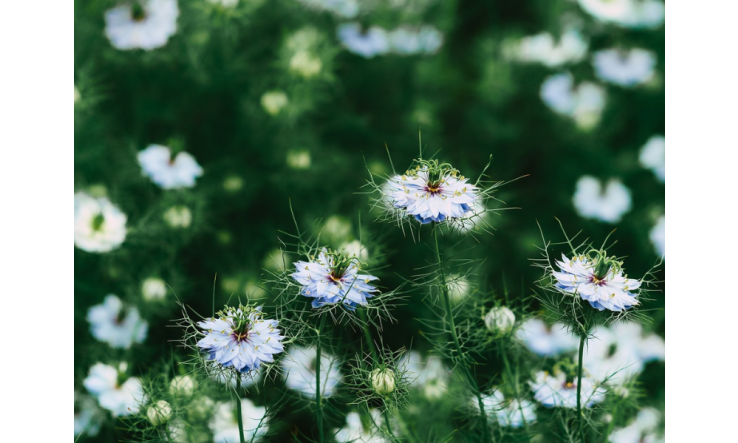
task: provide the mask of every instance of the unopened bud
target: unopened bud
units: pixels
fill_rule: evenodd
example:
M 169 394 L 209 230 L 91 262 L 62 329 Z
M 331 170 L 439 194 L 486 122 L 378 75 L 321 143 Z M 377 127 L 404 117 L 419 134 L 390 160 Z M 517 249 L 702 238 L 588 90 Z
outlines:
M 515 315 L 511 310 L 504 306 L 502 307 L 496 307 L 491 309 L 484 319 L 486 326 L 491 332 L 504 335 L 509 333 L 513 328 L 515 321 Z
M 375 392 L 380 395 L 386 395 L 392 393 L 395 389 L 395 373 L 390 369 L 374 369 L 371 374 L 372 387 Z
M 157 426 L 161 424 L 165 423 L 171 418 L 172 414 L 172 409 L 169 403 L 163 400 L 160 400 L 155 404 L 149 407 L 147 411 L 147 416 L 152 425 Z

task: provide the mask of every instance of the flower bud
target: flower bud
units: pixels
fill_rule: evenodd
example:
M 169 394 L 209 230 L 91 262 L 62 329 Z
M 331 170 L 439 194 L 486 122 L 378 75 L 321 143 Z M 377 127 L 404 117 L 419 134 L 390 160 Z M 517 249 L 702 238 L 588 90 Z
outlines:
M 192 377 L 185 375 L 181 376 L 177 376 L 172 379 L 170 383 L 169 392 L 173 395 L 189 396 L 192 395 L 197 386 L 197 382 Z
M 190 209 L 185 206 L 173 206 L 166 211 L 163 216 L 164 221 L 172 228 L 187 228 L 191 225 L 192 219 L 192 213 Z
M 395 373 L 390 369 L 374 369 L 371 374 L 372 387 L 375 392 L 380 395 L 386 395 L 392 393 L 395 389 Z
M 511 310 L 504 306 L 502 307 L 496 307 L 491 309 L 484 319 L 486 327 L 492 332 L 504 335 L 509 333 L 513 328 L 515 321 L 515 315 Z
M 164 298 L 167 293 L 167 289 L 166 284 L 163 280 L 159 278 L 152 277 L 144 280 L 142 284 L 142 292 L 144 299 L 149 301 L 154 300 L 160 300 Z
M 172 409 L 169 403 L 163 400 L 160 400 L 155 404 L 149 407 L 147 411 L 147 416 L 152 425 L 157 426 L 166 422 L 171 418 L 172 414 Z

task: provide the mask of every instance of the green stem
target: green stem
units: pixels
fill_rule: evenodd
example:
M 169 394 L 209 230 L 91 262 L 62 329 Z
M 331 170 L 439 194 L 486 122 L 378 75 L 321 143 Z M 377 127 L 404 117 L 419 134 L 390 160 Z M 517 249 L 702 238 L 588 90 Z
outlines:
M 388 434 L 393 442 L 397 441 L 396 437 L 395 437 L 390 424 L 389 415 L 389 410 L 385 408 L 384 414 L 385 423 L 387 430 Z
M 236 377 L 236 391 L 237 395 L 236 399 L 237 409 L 237 418 L 239 431 L 239 435 L 240 443 L 245 443 L 243 424 L 242 408 L 241 403 L 241 374 L 237 372 Z
M 446 282 L 444 268 L 438 240 L 438 227 L 434 227 L 434 236 L 436 253 L 443 298 L 450 330 L 456 351 L 464 373 L 468 379 L 470 384 L 474 390 L 480 412 L 480 418 L 482 426 L 482 442 L 489 442 L 487 422 L 487 418 L 484 409 L 482 397 L 475 378 L 467 366 L 457 332 L 450 299 L 448 286 Z
M 361 319 L 363 327 L 364 338 L 372 356 L 372 360 L 374 363 L 378 362 L 377 352 L 374 345 L 369 328 L 369 323 L 367 318 L 367 314 L 365 309 L 359 309 L 359 312 Z
M 321 332 L 324 326 L 326 314 L 324 313 L 321 317 L 320 324 L 316 332 L 318 337 L 316 348 L 316 359 L 315 363 L 316 379 L 316 416 L 319 435 L 319 442 L 324 443 L 323 417 L 322 402 L 322 394 L 320 388 L 320 371 L 321 349 Z
M 579 433 L 581 441 L 585 443 L 584 428 L 584 419 L 582 410 L 581 399 L 581 384 L 583 368 L 583 354 L 584 348 L 586 341 L 586 335 L 582 334 L 580 338 L 579 351 L 578 356 L 579 356 L 577 376 L 577 416 L 579 424 Z

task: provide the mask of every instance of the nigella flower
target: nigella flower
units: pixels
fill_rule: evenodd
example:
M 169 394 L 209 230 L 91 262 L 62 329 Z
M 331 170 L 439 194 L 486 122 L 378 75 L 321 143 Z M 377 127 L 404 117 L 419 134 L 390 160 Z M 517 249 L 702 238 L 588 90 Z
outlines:
M 665 256 L 665 216 L 661 216 L 657 221 L 653 228 L 649 231 L 649 237 L 656 251 L 659 256 Z
M 508 427 L 519 428 L 525 424 L 529 424 L 535 421 L 537 417 L 534 403 L 523 399 L 505 399 L 504 395 L 498 389 L 492 394 L 482 396 L 483 405 L 485 409 L 485 413 L 490 420 L 496 420 L 501 426 Z M 478 402 L 475 397 L 472 401 L 472 405 L 478 409 Z
M 141 343 L 146 339 L 148 330 L 148 323 L 141 319 L 138 309 L 134 306 L 124 309 L 122 301 L 115 295 L 109 294 L 105 298 L 102 304 L 93 306 L 88 310 L 87 319 L 91 326 L 91 333 L 97 340 L 108 343 L 111 347 L 121 349 L 129 349 L 134 342 Z
M 575 88 L 573 76 L 568 72 L 563 72 L 548 77 L 541 85 L 540 95 L 545 104 L 555 112 L 572 118 L 581 129 L 588 129 L 596 125 L 599 121 L 606 102 L 606 96 L 604 88 L 591 82 L 581 82 Z
M 561 272 L 552 272 L 557 281 L 556 287 L 563 292 L 577 295 L 589 302 L 592 307 L 599 310 L 623 311 L 638 304 L 637 293 L 629 292 L 638 289 L 641 285 L 641 281 L 634 279 L 630 279 L 623 275 L 622 263 L 612 258 L 607 257 L 606 252 L 593 250 L 587 255 L 581 255 L 575 256 L 570 260 L 562 254 L 562 261 L 556 262 Z
M 656 63 L 656 57 L 652 52 L 642 49 L 634 48 L 629 50 L 617 49 L 608 49 L 595 52 L 593 59 L 593 64 L 597 77 L 604 81 L 625 87 L 632 87 L 646 82 L 652 77 Z
M 101 363 L 97 363 L 91 367 L 88 377 L 83 381 L 83 385 L 93 396 L 97 398 L 100 406 L 112 412 L 113 416 L 126 416 L 138 412 L 141 403 L 146 402 L 141 382 L 138 378 L 134 377 L 125 378 L 124 374 L 128 365 L 123 362 L 118 369 Z
M 616 24 L 620 26 L 632 28 L 655 28 L 661 25 L 664 20 L 664 4 L 659 0 L 578 0 L 581 7 L 587 12 L 599 20 Z
M 578 213 L 583 217 L 597 219 L 609 223 L 615 223 L 619 222 L 624 214 L 630 210 L 632 202 L 630 190 L 620 181 L 616 179 L 609 180 L 605 186 L 596 178 L 591 176 L 583 176 L 576 182 L 576 189 L 573 198 L 573 204 Z
M 79 192 L 74 195 L 75 218 L 74 223 L 74 238 L 75 246 L 87 252 L 108 252 L 120 246 L 125 241 L 127 216 L 106 198 L 95 198 L 85 193 Z
M 650 169 L 658 178 L 661 182 L 665 182 L 665 137 L 658 135 L 653 135 L 641 149 L 639 160 L 644 167 Z
M 236 406 L 231 402 L 220 402 L 216 404 L 210 427 L 213 433 L 213 441 L 216 443 L 234 443 L 240 441 L 240 436 Z M 244 433 L 244 438 L 248 441 L 257 440 L 263 436 L 268 430 L 268 421 L 265 417 L 266 413 L 266 408 L 262 406 L 256 406 L 250 399 L 237 399 L 241 404 L 241 411 Z
M 577 341 L 567 330 L 565 325 L 558 323 L 551 325 L 547 325 L 543 320 L 535 318 L 530 318 L 521 324 L 520 328 L 516 332 L 516 337 L 524 343 L 531 351 L 540 356 L 548 357 L 555 356 L 567 353 L 577 349 Z
M 367 299 L 373 297 L 378 289 L 368 283 L 378 278 L 367 274 L 358 274 L 360 261 L 355 257 L 350 257 L 343 253 L 338 253 L 323 249 L 315 260 L 314 256 L 311 262 L 299 261 L 294 264 L 297 271 L 290 275 L 302 286 L 300 293 L 307 297 L 313 298 L 312 304 L 313 308 L 340 303 L 346 306 L 350 310 L 354 310 L 358 305 L 367 305 Z
M 315 398 L 316 388 L 316 363 L 317 351 L 315 347 L 304 347 L 294 346 L 288 350 L 286 357 L 281 360 L 281 367 L 285 378 L 286 386 L 310 398 Z M 331 397 L 342 378 L 337 358 L 321 350 L 320 367 L 320 388 L 322 398 Z
M 462 220 L 473 214 L 474 205 L 480 198 L 480 189 L 474 185 L 469 183 L 467 178 L 458 175 L 458 170 L 445 163 L 441 164 L 435 161 L 419 161 L 419 165 L 415 169 L 409 170 L 403 175 L 397 175 L 389 179 L 390 185 L 386 199 L 390 201 L 395 208 L 413 217 L 422 224 L 437 222 Z
M 118 49 L 127 50 L 138 48 L 148 50 L 164 46 L 168 40 L 176 31 L 176 22 L 179 12 L 177 0 L 141 0 L 119 5 L 105 12 L 105 33 L 112 45 Z
M 390 32 L 388 37 L 391 50 L 397 53 L 405 55 L 417 54 L 421 53 L 428 54 L 432 54 L 438 51 L 443 41 L 443 35 L 435 28 L 431 26 L 424 26 L 417 30 L 413 30 L 407 27 L 400 27 Z
M 530 63 L 539 63 L 549 67 L 557 67 L 569 63 L 577 62 L 583 59 L 587 52 L 589 44 L 581 35 L 578 30 L 570 27 L 566 29 L 558 39 L 558 41 L 549 33 L 542 33 L 535 35 L 522 38 L 520 42 L 511 44 L 505 47 L 505 52 L 507 57 Z
M 137 154 L 138 161 L 142 168 L 143 174 L 149 176 L 154 183 L 164 189 L 188 188 L 195 186 L 195 179 L 203 174 L 203 169 L 188 152 L 179 152 L 174 158 L 169 147 L 153 144 Z
M 262 363 L 273 363 L 273 355 L 282 352 L 284 348 L 281 341 L 284 337 L 280 335 L 280 330 L 276 329 L 278 322 L 274 320 L 263 320 L 261 307 L 254 308 L 239 306 L 238 308 L 228 307 L 217 313 L 218 317 L 198 322 L 197 326 L 205 330 L 204 337 L 196 344 L 201 348 L 209 352 L 209 359 L 219 364 L 223 367 L 232 368 L 241 373 L 245 373 L 259 368 Z
M 561 370 L 552 375 L 542 370 L 535 374 L 534 379 L 529 381 L 530 386 L 534 394 L 535 399 L 545 406 L 551 407 L 577 408 L 577 377 L 569 375 Z M 605 392 L 592 378 L 583 375 L 581 381 L 581 404 L 587 407 L 591 407 L 603 401 L 605 397 Z
M 664 441 L 663 437 L 658 437 L 658 430 L 661 419 L 661 413 L 654 408 L 646 407 L 639 411 L 635 419 L 628 426 L 616 430 L 611 434 L 609 442 L 614 443 L 655 443 Z
M 102 420 L 101 411 L 97 406 L 94 400 L 88 396 L 84 396 L 75 391 L 74 431 L 74 435 L 77 436 L 84 432 L 87 436 L 96 436 L 100 429 Z
M 337 32 L 338 38 L 345 47 L 351 52 L 366 58 L 372 58 L 376 55 L 386 54 L 390 48 L 387 32 L 383 29 L 375 26 L 370 27 L 366 32 L 362 32 L 361 25 L 357 23 L 344 23 L 339 26 Z

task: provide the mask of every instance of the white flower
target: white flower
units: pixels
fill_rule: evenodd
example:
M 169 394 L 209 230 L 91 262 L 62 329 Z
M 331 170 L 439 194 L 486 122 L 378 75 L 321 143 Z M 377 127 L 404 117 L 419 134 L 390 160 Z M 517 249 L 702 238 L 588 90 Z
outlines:
M 644 336 L 641 325 L 630 322 L 616 322 L 608 327 L 602 326 L 598 327 L 592 331 L 593 339 L 589 340 L 584 352 L 584 366 L 593 377 L 599 380 L 608 380 L 609 383 L 622 384 L 632 377 L 643 371 L 646 362 L 658 360 L 664 361 L 665 355 L 665 347 L 664 340 L 656 334 L 651 334 Z
M 309 169 L 311 165 L 311 156 L 309 151 L 305 150 L 292 150 L 288 152 L 286 161 L 289 167 L 296 170 L 300 170 Z
M 279 325 L 276 320 L 266 320 L 262 319 L 261 307 L 251 308 L 242 307 L 236 308 L 228 308 L 218 313 L 218 318 L 213 318 L 197 323 L 198 327 L 206 331 L 204 338 L 198 341 L 197 345 L 209 353 L 209 360 L 213 360 L 224 367 L 231 367 L 240 372 L 249 372 L 259 368 L 262 363 L 273 363 L 273 355 L 282 352 L 284 348 L 281 341 L 284 337 L 280 335 L 280 330 L 275 328 Z
M 536 318 L 530 318 L 521 324 L 519 328 L 516 332 L 516 337 L 522 341 L 531 351 L 540 356 L 548 357 L 552 357 L 567 353 L 577 349 L 578 342 L 571 334 L 567 332 L 566 326 L 560 323 L 549 326 L 543 320 Z
M 431 26 L 422 26 L 418 31 L 407 27 L 401 27 L 389 32 L 387 38 L 388 38 L 390 50 L 397 53 L 405 55 L 416 54 L 432 54 L 438 51 L 442 44 L 443 40 L 443 35 L 435 28 Z
M 213 433 L 213 439 L 215 443 L 232 443 L 240 441 L 237 412 L 236 404 L 229 402 L 219 402 L 216 406 L 215 411 L 210 426 Z M 265 417 L 266 413 L 266 408 L 261 406 L 256 406 L 250 399 L 240 399 L 244 434 L 244 438 L 249 442 L 252 438 L 256 440 L 262 437 L 268 431 L 268 423 Z
M 640 163 L 646 168 L 651 169 L 661 182 L 665 182 L 665 174 L 666 170 L 665 163 L 665 137 L 658 135 L 653 135 L 642 148 L 639 157 Z
M 545 406 L 550 407 L 577 408 L 577 378 L 570 376 L 567 380 L 567 374 L 560 372 L 554 375 L 544 371 L 539 371 L 535 376 L 534 380 L 528 381 L 533 391 L 535 399 Z M 605 399 L 605 392 L 592 378 L 583 375 L 581 382 L 581 403 L 583 407 L 591 407 Z
M 450 377 L 450 372 L 444 365 L 441 358 L 437 356 L 429 356 L 425 362 L 421 354 L 415 350 L 402 356 L 400 367 L 406 368 L 408 372 L 416 377 L 411 383 L 414 386 L 423 390 L 424 395 L 431 400 L 436 400 L 442 397 L 446 393 L 448 384 Z
M 184 229 L 188 228 L 191 224 L 192 218 L 192 213 L 188 207 L 184 206 L 173 206 L 168 209 L 164 212 L 163 217 L 164 221 L 171 227 L 176 229 L 180 228 Z
M 637 298 L 638 294 L 629 292 L 640 288 L 641 284 L 639 280 L 627 278 L 623 273 L 620 263 L 612 259 L 606 257 L 604 253 L 597 252 L 597 257 L 591 258 L 583 255 L 575 256 L 570 260 L 562 254 L 562 260 L 555 263 L 560 267 L 560 272 L 553 271 L 553 276 L 557 279 L 556 288 L 566 293 L 574 294 L 589 302 L 592 307 L 599 310 L 622 311 L 639 304 Z
M 355 257 L 364 263 L 368 258 L 368 251 L 365 245 L 362 245 L 359 240 L 355 240 L 350 242 L 342 244 L 340 249 L 346 253 L 350 257 Z
M 517 428 L 535 421 L 537 417 L 535 410 L 535 404 L 527 400 L 521 399 L 509 399 L 506 401 L 504 395 L 497 389 L 493 394 L 481 396 L 485 412 L 489 419 L 495 419 L 501 426 Z M 472 401 L 472 405 L 478 410 L 478 401 L 475 397 Z
M 515 321 L 515 315 L 509 308 L 502 306 L 498 307 L 495 307 L 490 310 L 484 318 L 484 321 L 487 328 L 491 332 L 503 335 L 508 334 L 513 328 Z
M 145 401 L 145 398 L 140 380 L 134 377 L 127 378 L 123 383 L 119 383 L 120 376 L 118 370 L 111 366 L 100 363 L 97 363 L 91 367 L 88 377 L 83 382 L 84 386 L 91 394 L 97 398 L 101 407 L 111 411 L 114 416 L 124 416 L 136 413 L 138 412 L 140 404 Z
M 664 20 L 664 4 L 658 0 L 578 0 L 581 7 L 587 12 L 596 18 L 604 22 L 610 22 L 624 27 L 635 28 L 655 28 L 661 25 Z
M 620 181 L 616 179 L 609 180 L 604 188 L 599 180 L 591 176 L 583 176 L 577 181 L 576 188 L 573 198 L 573 205 L 581 217 L 597 219 L 604 222 L 611 223 L 616 223 L 620 221 L 623 215 L 631 209 L 631 194 L 628 188 Z
M 665 256 L 665 216 L 661 216 L 658 220 L 654 227 L 650 230 L 649 235 L 650 239 L 653 244 L 656 251 L 659 256 Z
M 606 98 L 605 91 L 602 87 L 590 82 L 581 82 L 575 89 L 574 79 L 570 73 L 566 72 L 550 76 L 542 83 L 540 94 L 543 102 L 556 113 L 572 118 L 580 128 L 585 129 L 591 128 L 599 122 Z
M 472 184 L 463 176 L 457 176 L 458 172 L 453 168 L 435 163 L 428 162 L 421 167 L 408 171 L 403 175 L 397 175 L 389 179 L 391 186 L 387 197 L 391 200 L 394 207 L 413 217 L 422 224 L 434 222 L 440 223 L 446 220 L 453 221 L 466 218 L 472 215 L 474 205 L 479 199 L 479 188 Z
M 372 371 L 371 376 L 372 389 L 379 395 L 386 395 L 392 393 L 395 389 L 395 376 L 394 371 L 388 368 L 384 369 L 379 369 L 379 368 Z
M 319 74 L 322 69 L 322 62 L 320 58 L 309 51 L 301 50 L 295 53 L 290 60 L 289 65 L 290 72 L 291 71 L 298 74 L 305 78 L 312 78 Z
M 143 174 L 151 178 L 154 183 L 164 189 L 189 188 L 195 186 L 195 179 L 203 174 L 203 169 L 189 153 L 185 152 L 180 152 L 172 159 L 170 148 L 165 146 L 152 144 L 142 151 L 137 154 L 138 161 L 142 168 Z
M 183 396 L 187 397 L 192 395 L 197 386 L 197 383 L 195 379 L 187 375 L 180 375 L 173 378 L 170 383 L 169 390 L 170 394 L 175 395 Z
M 384 443 L 388 441 L 379 434 L 381 433 L 375 433 L 371 425 L 368 429 L 364 429 L 359 413 L 355 412 L 349 412 L 346 416 L 346 426 L 338 430 L 334 431 L 336 441 L 340 443 Z M 376 409 L 371 409 L 372 420 L 376 423 L 382 423 L 382 417 L 380 412 Z
M 120 246 L 125 239 L 127 217 L 114 205 L 106 198 L 94 198 L 82 192 L 77 192 L 74 196 L 75 211 L 74 228 L 74 236 L 75 246 L 88 252 L 108 252 Z
M 148 50 L 164 46 L 168 40 L 176 31 L 176 22 L 179 12 L 177 0 L 144 0 L 129 4 L 122 4 L 105 12 L 105 33 L 112 45 L 118 49 L 127 50 L 138 48 Z
M 316 388 L 316 361 L 317 351 L 315 347 L 305 347 L 294 346 L 288 350 L 286 357 L 281 360 L 281 367 L 284 374 L 287 387 L 297 391 L 309 398 L 315 398 Z M 321 351 L 320 366 L 320 390 L 323 398 L 327 398 L 333 395 L 335 389 L 341 381 L 342 375 L 340 371 L 338 359 L 324 351 Z
M 664 441 L 663 437 L 658 437 L 658 427 L 661 420 L 661 413 L 654 408 L 646 407 L 639 411 L 637 417 L 627 427 L 615 430 L 610 436 L 610 442 L 615 443 L 655 443 Z
M 147 412 L 147 417 L 149 421 L 153 426 L 157 426 L 166 423 L 172 416 L 173 412 L 171 406 L 167 401 L 163 400 L 159 400 L 155 404 L 148 407 Z
M 124 310 L 122 301 L 116 295 L 108 294 L 102 304 L 93 306 L 88 310 L 87 319 L 91 326 L 91 333 L 97 340 L 108 343 L 111 347 L 121 349 L 129 349 L 134 342 L 141 343 L 146 339 L 148 330 L 148 323 L 141 319 L 138 309 L 133 305 Z
M 94 400 L 86 395 L 82 396 L 75 391 L 74 433 L 75 437 L 83 433 L 88 436 L 96 436 L 99 432 L 102 420 L 101 411 L 97 406 Z
M 356 259 L 339 253 L 331 253 L 324 248 L 317 258 L 310 262 L 300 261 L 294 263 L 297 272 L 290 275 L 302 286 L 300 293 L 306 297 L 313 298 L 312 304 L 313 308 L 340 303 L 346 306 L 349 310 L 353 310 L 359 305 L 363 306 L 368 303 L 367 299 L 373 297 L 378 289 L 368 283 L 378 278 L 367 274 L 359 274 L 359 264 Z
M 141 289 L 144 299 L 149 301 L 154 300 L 161 300 L 166 296 L 167 292 L 167 288 L 166 284 L 162 279 L 154 277 L 146 278 L 142 283 Z
M 289 101 L 285 93 L 281 91 L 270 91 L 263 94 L 260 101 L 262 106 L 267 113 L 273 116 L 278 115 L 282 110 L 289 102 Z
M 355 18 L 359 11 L 359 4 L 357 0 L 298 0 L 302 3 L 309 7 L 316 9 L 323 9 L 344 18 Z
M 357 23 L 344 23 L 339 26 L 337 32 L 338 38 L 345 47 L 351 52 L 366 58 L 372 58 L 376 55 L 386 54 L 390 48 L 389 40 L 385 30 L 375 26 L 369 28 L 366 33 L 362 32 L 361 25 Z
M 508 58 L 516 59 L 524 62 L 539 63 L 549 67 L 557 67 L 569 63 L 574 63 L 583 59 L 587 52 L 588 48 L 588 42 L 582 38 L 581 34 L 578 30 L 568 27 L 560 37 L 557 42 L 553 35 L 544 32 L 536 35 L 525 37 L 518 42 L 506 45 L 504 52 Z
M 634 48 L 629 50 L 617 49 L 608 49 L 595 52 L 593 59 L 593 64 L 597 77 L 606 82 L 626 87 L 632 87 L 646 82 L 652 78 L 656 62 L 656 56 L 650 51 L 638 48 Z

